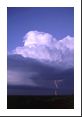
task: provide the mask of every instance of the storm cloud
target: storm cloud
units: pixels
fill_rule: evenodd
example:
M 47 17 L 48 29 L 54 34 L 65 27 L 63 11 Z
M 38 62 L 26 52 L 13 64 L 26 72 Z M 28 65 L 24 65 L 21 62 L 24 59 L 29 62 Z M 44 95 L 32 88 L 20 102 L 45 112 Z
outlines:
M 50 34 L 48 33 L 36 31 L 31 31 L 26 33 L 23 39 L 23 46 L 21 46 L 17 47 L 13 50 L 11 55 L 8 55 L 8 81 L 8 93 L 10 94 L 22 94 L 20 95 L 27 94 L 25 95 L 34 94 L 41 94 L 42 91 L 42 94 L 53 94 L 53 90 L 57 88 L 59 89 L 61 93 L 59 94 L 73 94 L 74 84 L 74 38 L 70 36 L 66 36 L 66 37 L 60 40 L 57 39 Z M 50 89 L 50 93 L 49 91 Z M 13 90 L 13 93 L 12 92 Z
M 74 83 L 74 72 L 73 68 L 67 69 L 61 69 L 61 68 L 56 66 L 54 67 L 43 63 L 38 61 L 35 59 L 29 58 L 25 58 L 20 55 L 8 55 L 8 62 L 7 60 L 8 66 L 8 74 L 7 78 L 8 84 L 8 94 L 22 95 L 24 94 L 29 95 L 36 94 L 34 95 L 41 94 L 53 94 L 53 90 L 57 88 L 60 90 L 60 94 L 71 94 L 73 93 Z M 59 82 L 54 82 L 57 81 Z

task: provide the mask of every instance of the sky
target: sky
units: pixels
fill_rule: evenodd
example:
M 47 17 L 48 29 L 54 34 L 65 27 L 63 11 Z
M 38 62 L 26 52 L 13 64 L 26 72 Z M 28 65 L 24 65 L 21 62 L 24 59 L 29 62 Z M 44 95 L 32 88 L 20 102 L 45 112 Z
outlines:
M 22 46 L 23 45 L 22 41 L 25 34 L 30 31 L 36 31 L 36 30 L 40 32 L 50 33 L 52 35 L 58 40 L 59 40 L 67 36 L 68 35 L 72 36 L 73 38 L 74 36 L 74 8 L 72 7 L 49 7 L 51 8 L 47 7 L 28 7 L 30 8 L 24 7 L 25 8 L 20 7 L 18 8 L 14 7 L 10 7 L 8 8 L 7 9 L 7 44 L 8 52 L 10 52 L 18 46 Z
M 27 90 L 24 95 L 31 93 L 32 94 L 41 94 L 40 89 L 38 93 L 36 89 L 35 88 L 35 92 L 32 88 L 36 87 L 41 88 L 42 88 L 42 94 L 52 94 L 50 90 L 50 92 L 46 92 L 46 88 L 47 90 L 52 89 L 59 87 L 61 94 L 73 94 L 74 82 L 74 53 L 74 9 L 71 7 L 60 7 L 50 8 L 46 7 L 42 8 L 40 7 L 30 8 L 32 7 L 27 8 L 23 8 L 19 7 L 19 8 L 18 8 L 11 7 L 7 8 L 7 41 L 8 57 L 7 62 L 8 60 L 8 84 L 9 88 L 8 89 L 9 93 L 7 94 L 23 94 L 25 91 L 25 87 L 22 88 L 22 92 L 20 92 L 20 88 L 15 88 L 17 90 L 14 90 L 14 86 L 15 87 L 21 86 L 26 86 L 28 90 L 28 92 L 30 87 L 30 91 L 32 90 L 32 92 L 27 93 Z M 62 85 L 60 86 L 59 86 L 59 82 L 62 81 Z M 55 79 L 56 80 L 61 80 L 59 81 L 58 81 L 54 84 Z M 43 92 L 44 90 L 45 88 L 45 92 Z

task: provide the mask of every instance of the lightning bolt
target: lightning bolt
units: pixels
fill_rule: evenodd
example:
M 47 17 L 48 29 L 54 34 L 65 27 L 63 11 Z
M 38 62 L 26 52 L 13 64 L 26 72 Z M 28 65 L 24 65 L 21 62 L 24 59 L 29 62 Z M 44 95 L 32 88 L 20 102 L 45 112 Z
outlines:
M 58 95 L 57 88 L 58 90 L 59 86 L 58 84 L 64 80 L 54 80 L 54 84 L 56 88 L 55 93 L 55 95 Z

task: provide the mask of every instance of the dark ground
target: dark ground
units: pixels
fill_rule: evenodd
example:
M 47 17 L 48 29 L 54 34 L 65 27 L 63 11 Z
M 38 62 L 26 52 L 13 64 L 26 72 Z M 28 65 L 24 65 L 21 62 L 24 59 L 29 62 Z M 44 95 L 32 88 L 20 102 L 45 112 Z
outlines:
M 74 109 L 74 96 L 73 95 L 71 96 L 7 96 L 7 109 Z

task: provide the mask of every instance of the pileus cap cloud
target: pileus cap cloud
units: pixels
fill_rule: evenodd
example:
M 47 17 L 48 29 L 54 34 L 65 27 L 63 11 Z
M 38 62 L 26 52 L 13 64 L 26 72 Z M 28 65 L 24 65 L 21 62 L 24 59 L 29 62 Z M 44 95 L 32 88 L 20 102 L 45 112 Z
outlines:
M 73 67 L 74 51 L 74 38 L 70 36 L 68 36 L 60 40 L 58 40 L 51 35 L 51 34 L 43 32 L 35 31 L 30 31 L 24 36 L 24 40 L 23 41 L 24 45 L 21 47 L 16 47 L 16 49 L 14 51 L 15 54 L 19 54 L 23 56 L 24 57 L 29 57 L 42 61 L 42 62 L 47 61 L 50 63 L 50 62 L 52 63 L 53 62 L 55 64 L 63 64 L 68 66 L 72 65 Z

